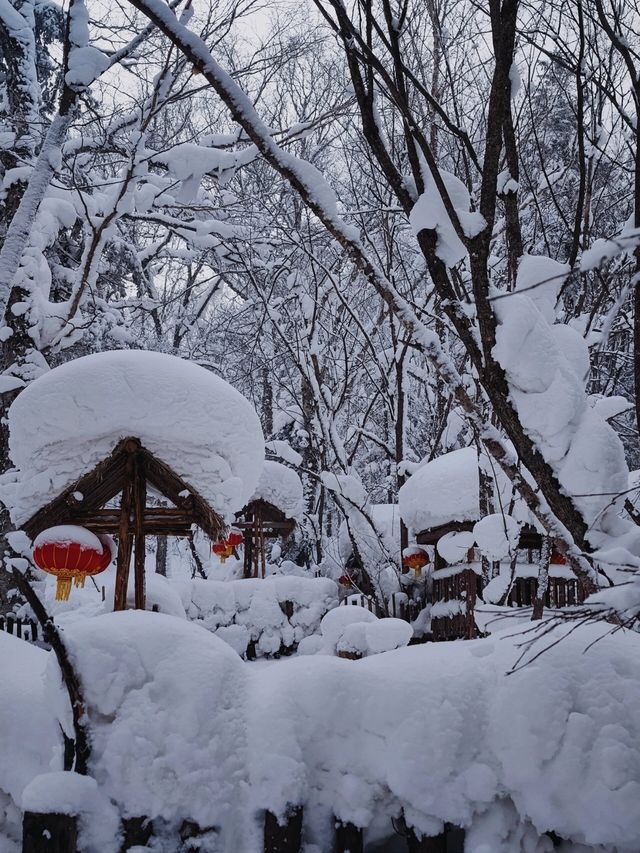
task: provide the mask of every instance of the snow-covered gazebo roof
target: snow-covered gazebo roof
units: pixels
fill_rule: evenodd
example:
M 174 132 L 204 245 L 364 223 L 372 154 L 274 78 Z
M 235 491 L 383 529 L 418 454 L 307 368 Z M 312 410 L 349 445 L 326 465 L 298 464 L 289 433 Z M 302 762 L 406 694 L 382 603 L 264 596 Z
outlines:
M 257 500 L 262 500 L 282 512 L 285 517 L 299 522 L 302 518 L 304 513 L 304 504 L 302 483 L 297 473 L 287 466 L 275 461 L 268 460 L 264 462 L 257 486 L 247 503 L 250 504 Z
M 468 447 L 450 452 L 425 464 L 415 472 L 399 490 L 399 510 L 404 523 L 416 533 L 441 527 L 453 523 L 474 522 L 480 517 L 479 494 L 479 477 L 477 452 L 475 447 Z
M 243 506 L 256 487 L 264 461 L 264 442 L 259 420 L 251 404 L 230 385 L 201 366 L 170 355 L 144 351 L 120 350 L 89 355 L 56 368 L 34 381 L 17 397 L 9 412 L 9 451 L 16 470 L 3 478 L 0 496 L 9 508 L 14 522 L 18 525 L 109 456 L 121 439 L 135 436 L 147 450 L 175 472 L 222 516 L 228 518 Z

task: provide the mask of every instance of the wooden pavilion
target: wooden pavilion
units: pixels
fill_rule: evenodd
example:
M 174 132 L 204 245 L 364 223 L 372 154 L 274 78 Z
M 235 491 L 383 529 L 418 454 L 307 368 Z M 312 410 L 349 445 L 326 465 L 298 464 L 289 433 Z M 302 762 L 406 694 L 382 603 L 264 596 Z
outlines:
M 71 484 L 57 497 L 38 511 L 20 527 L 33 539 L 42 531 L 57 525 L 79 525 L 97 534 L 111 534 L 117 538 L 117 553 L 114 610 L 126 610 L 129 572 L 132 552 L 134 556 L 135 590 L 135 609 L 145 609 L 145 540 L 147 535 L 191 536 L 193 525 L 199 526 L 214 542 L 227 531 L 223 519 L 209 505 L 202 496 L 165 463 L 143 446 L 138 438 L 128 437 L 118 443 L 109 457 L 100 462 L 95 468 Z M 153 507 L 146 504 L 151 489 L 172 503 L 171 507 Z M 119 494 L 120 506 L 108 506 Z
M 296 521 L 286 516 L 284 512 L 271 503 L 261 499 L 256 499 L 251 501 L 236 515 L 235 526 L 243 531 L 244 539 L 244 559 L 243 578 L 264 577 L 266 572 L 266 559 L 265 540 L 281 537 L 284 542 L 292 533 L 296 525 Z

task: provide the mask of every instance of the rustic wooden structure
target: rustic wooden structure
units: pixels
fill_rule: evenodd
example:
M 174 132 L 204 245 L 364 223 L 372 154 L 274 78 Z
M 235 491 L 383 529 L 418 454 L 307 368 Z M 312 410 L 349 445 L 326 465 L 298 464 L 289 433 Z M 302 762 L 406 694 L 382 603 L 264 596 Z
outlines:
M 438 616 L 432 615 L 431 626 L 433 641 L 460 639 L 472 639 L 477 636 L 474 611 L 477 598 L 482 592 L 482 575 L 476 572 L 473 566 L 469 564 L 460 566 L 457 571 L 445 568 L 434 571 L 432 596 L 434 604 L 459 603 L 460 611 Z
M 290 536 L 294 529 L 296 524 L 295 520 L 289 518 L 279 509 L 272 504 L 262 499 L 255 499 L 248 504 L 236 515 L 235 526 L 243 531 L 244 537 L 244 561 L 243 574 L 244 578 L 259 577 L 264 577 L 266 572 L 266 562 L 265 539 L 281 537 L 284 541 Z
M 33 540 L 44 529 L 58 525 L 80 525 L 95 533 L 116 535 L 118 543 L 117 566 L 113 610 L 126 610 L 129 570 L 132 554 L 134 558 L 135 586 L 135 609 L 146 609 L 144 565 L 145 561 L 145 539 L 146 535 L 189 536 L 195 524 L 214 540 L 225 532 L 225 522 L 208 504 L 202 496 L 161 460 L 144 447 L 138 438 L 128 437 L 119 442 L 109 457 L 69 486 L 57 497 L 33 515 L 22 527 Z M 147 506 L 147 496 L 152 489 L 173 505 L 162 508 Z M 110 505 L 119 494 L 120 506 Z

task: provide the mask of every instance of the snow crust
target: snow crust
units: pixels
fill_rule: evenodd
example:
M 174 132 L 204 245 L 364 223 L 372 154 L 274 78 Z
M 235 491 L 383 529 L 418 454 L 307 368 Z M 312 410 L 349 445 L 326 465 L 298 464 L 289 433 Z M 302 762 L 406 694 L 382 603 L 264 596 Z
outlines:
M 399 490 L 399 504 L 400 514 L 406 525 L 417 532 L 438 526 L 453 521 L 476 521 L 480 516 L 479 497 L 479 479 L 477 453 L 475 447 L 468 447 L 460 450 L 455 450 L 425 464 L 414 473 Z
M 146 351 L 121 350 L 88 355 L 56 368 L 38 378 L 19 395 L 9 410 L 10 455 L 18 470 L 3 477 L 0 498 L 10 507 L 13 521 L 18 524 L 109 455 L 119 440 L 128 436 L 138 437 L 146 448 L 168 464 L 226 518 L 242 507 L 257 485 L 264 457 L 264 444 L 259 420 L 251 404 L 228 384 L 204 368 L 174 356 Z
M 267 460 L 264 463 L 258 484 L 249 501 L 261 499 L 271 504 L 282 511 L 286 517 L 301 522 L 304 512 L 304 504 L 302 483 L 297 473 L 289 467 L 278 462 Z

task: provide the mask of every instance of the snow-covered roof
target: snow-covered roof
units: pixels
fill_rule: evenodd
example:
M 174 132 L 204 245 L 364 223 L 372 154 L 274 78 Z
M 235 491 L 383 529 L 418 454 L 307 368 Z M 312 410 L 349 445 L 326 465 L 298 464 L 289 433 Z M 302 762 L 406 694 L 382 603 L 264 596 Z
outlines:
M 478 459 L 475 447 L 466 447 L 446 454 L 425 464 L 409 478 L 399 491 L 399 503 L 400 515 L 407 526 L 417 532 L 433 528 L 452 522 L 476 521 L 480 517 Z
M 9 506 L 14 523 L 21 523 L 108 456 L 122 437 L 137 436 L 148 450 L 172 468 L 220 514 L 229 517 L 242 507 L 256 487 L 264 459 L 264 441 L 259 420 L 251 404 L 233 387 L 203 367 L 174 356 L 146 351 L 120 350 L 89 355 L 56 368 L 37 379 L 18 396 L 9 410 L 10 456 L 17 470 L 6 475 L 1 482 L 0 498 Z
M 261 499 L 271 504 L 283 512 L 286 517 L 297 521 L 301 521 L 304 511 L 303 487 L 299 476 L 294 470 L 278 462 L 268 460 L 264 463 L 258 484 L 249 502 Z

